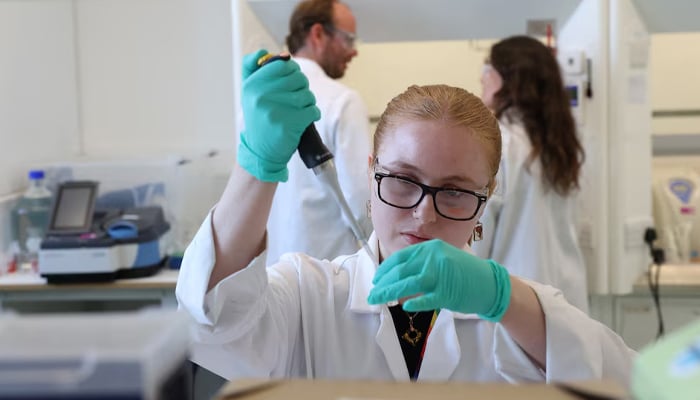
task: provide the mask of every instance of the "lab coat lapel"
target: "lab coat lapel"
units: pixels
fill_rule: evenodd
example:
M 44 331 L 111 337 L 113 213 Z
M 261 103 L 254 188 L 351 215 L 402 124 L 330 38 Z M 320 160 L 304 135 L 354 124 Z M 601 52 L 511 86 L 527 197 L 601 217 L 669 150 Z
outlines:
M 449 380 L 459 363 L 461 356 L 461 349 L 455 327 L 455 318 L 479 318 L 473 315 L 467 315 L 458 313 L 454 313 L 448 310 L 441 310 L 429 336 L 424 357 L 419 374 L 418 381 L 444 381 Z
M 398 338 L 391 314 L 388 307 L 382 307 L 380 314 L 380 326 L 375 340 L 383 352 L 392 374 L 397 381 L 409 381 L 409 376 L 405 360 L 399 343 Z
M 371 305 L 367 302 L 367 298 L 372 287 L 372 280 L 376 271 L 376 263 L 367 252 L 362 249 L 358 251 L 358 260 L 355 267 L 355 271 L 353 279 L 349 301 L 349 307 L 351 311 L 361 313 L 380 313 L 380 305 Z M 370 248 L 375 255 L 378 254 L 378 241 L 374 232 L 368 241 Z
M 409 381 L 408 372 L 390 312 L 386 305 L 371 305 L 366 301 L 372 286 L 372 282 L 376 269 L 375 263 L 365 251 L 360 249 L 350 294 L 349 305 L 351 311 L 359 313 L 374 313 L 379 314 L 380 324 L 375 340 L 382 351 L 394 379 L 401 381 Z M 378 242 L 374 232 L 368 241 L 370 248 L 374 254 L 378 254 Z

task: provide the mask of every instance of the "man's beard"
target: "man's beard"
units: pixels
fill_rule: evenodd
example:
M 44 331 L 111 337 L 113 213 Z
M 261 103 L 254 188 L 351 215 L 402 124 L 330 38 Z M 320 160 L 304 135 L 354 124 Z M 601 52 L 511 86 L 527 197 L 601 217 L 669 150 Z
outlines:
M 333 79 L 339 79 L 343 77 L 345 72 L 343 68 L 341 68 L 341 63 L 337 62 L 337 56 L 330 54 L 326 51 L 325 55 L 319 64 L 321 67 L 328 76 Z

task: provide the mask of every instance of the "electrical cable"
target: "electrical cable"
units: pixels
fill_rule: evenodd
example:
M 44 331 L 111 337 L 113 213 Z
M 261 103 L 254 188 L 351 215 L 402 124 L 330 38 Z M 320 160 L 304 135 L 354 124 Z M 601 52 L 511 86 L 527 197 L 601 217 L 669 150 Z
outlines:
M 661 265 L 665 262 L 665 255 L 663 249 L 653 247 L 653 242 L 658 238 L 654 228 L 647 228 L 644 235 L 644 242 L 648 245 L 652 259 L 652 261 L 649 265 L 648 269 L 647 278 L 649 289 L 653 300 L 657 315 L 658 324 L 658 328 L 656 336 L 657 340 L 663 336 L 665 332 L 664 322 L 662 312 L 660 298 L 660 290 L 659 286 Z
M 586 72 L 587 76 L 586 83 L 586 87 L 585 94 L 587 98 L 591 99 L 593 96 L 592 82 L 591 59 L 587 57 L 586 62 Z

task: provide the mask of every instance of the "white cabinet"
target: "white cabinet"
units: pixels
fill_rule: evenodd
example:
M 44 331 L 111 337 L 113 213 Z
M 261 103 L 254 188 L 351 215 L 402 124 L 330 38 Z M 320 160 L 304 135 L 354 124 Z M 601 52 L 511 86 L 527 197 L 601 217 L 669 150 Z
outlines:
M 658 330 L 658 321 L 657 312 L 644 275 L 635 282 L 633 292 L 625 295 L 611 295 L 599 296 L 595 295 L 591 297 L 591 316 L 607 325 L 621 335 L 627 344 L 632 348 L 638 350 L 655 340 Z M 659 275 L 660 301 L 665 333 L 674 331 L 694 321 L 700 320 L 700 264 L 664 264 Z
M 618 296 L 615 300 L 615 324 L 614 328 L 623 338 L 629 346 L 637 350 L 654 341 L 658 330 L 658 323 L 657 312 L 652 299 L 649 295 L 630 295 L 626 296 Z M 688 295 L 676 295 L 672 296 L 662 296 L 661 301 L 662 315 L 666 334 L 694 321 L 700 319 L 700 296 Z

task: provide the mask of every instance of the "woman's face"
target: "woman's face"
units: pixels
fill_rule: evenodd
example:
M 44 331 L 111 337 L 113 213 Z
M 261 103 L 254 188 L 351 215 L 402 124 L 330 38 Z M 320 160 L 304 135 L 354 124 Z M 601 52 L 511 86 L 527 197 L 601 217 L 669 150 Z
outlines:
M 371 207 L 372 220 L 380 245 L 380 258 L 384 259 L 396 251 L 409 245 L 436 238 L 441 239 L 457 247 L 464 247 L 471 236 L 475 225 L 484 209 L 483 204 L 474 218 L 468 221 L 459 221 L 447 219 L 436 212 L 432 197 L 427 193 L 416 207 L 409 209 L 402 209 L 394 207 L 381 201 L 378 196 L 377 183 L 374 177 L 374 169 L 405 178 L 430 186 L 443 188 L 471 190 L 484 193 L 489 181 L 489 174 L 485 150 L 466 127 L 451 127 L 439 121 L 409 121 L 392 131 L 386 132 L 383 141 L 375 155 L 377 167 L 370 169 L 370 181 L 372 186 Z
M 487 63 L 483 66 L 481 78 L 482 92 L 481 99 L 487 107 L 493 110 L 495 107 L 494 100 L 494 96 L 501 88 L 503 83 L 501 75 L 489 64 Z

